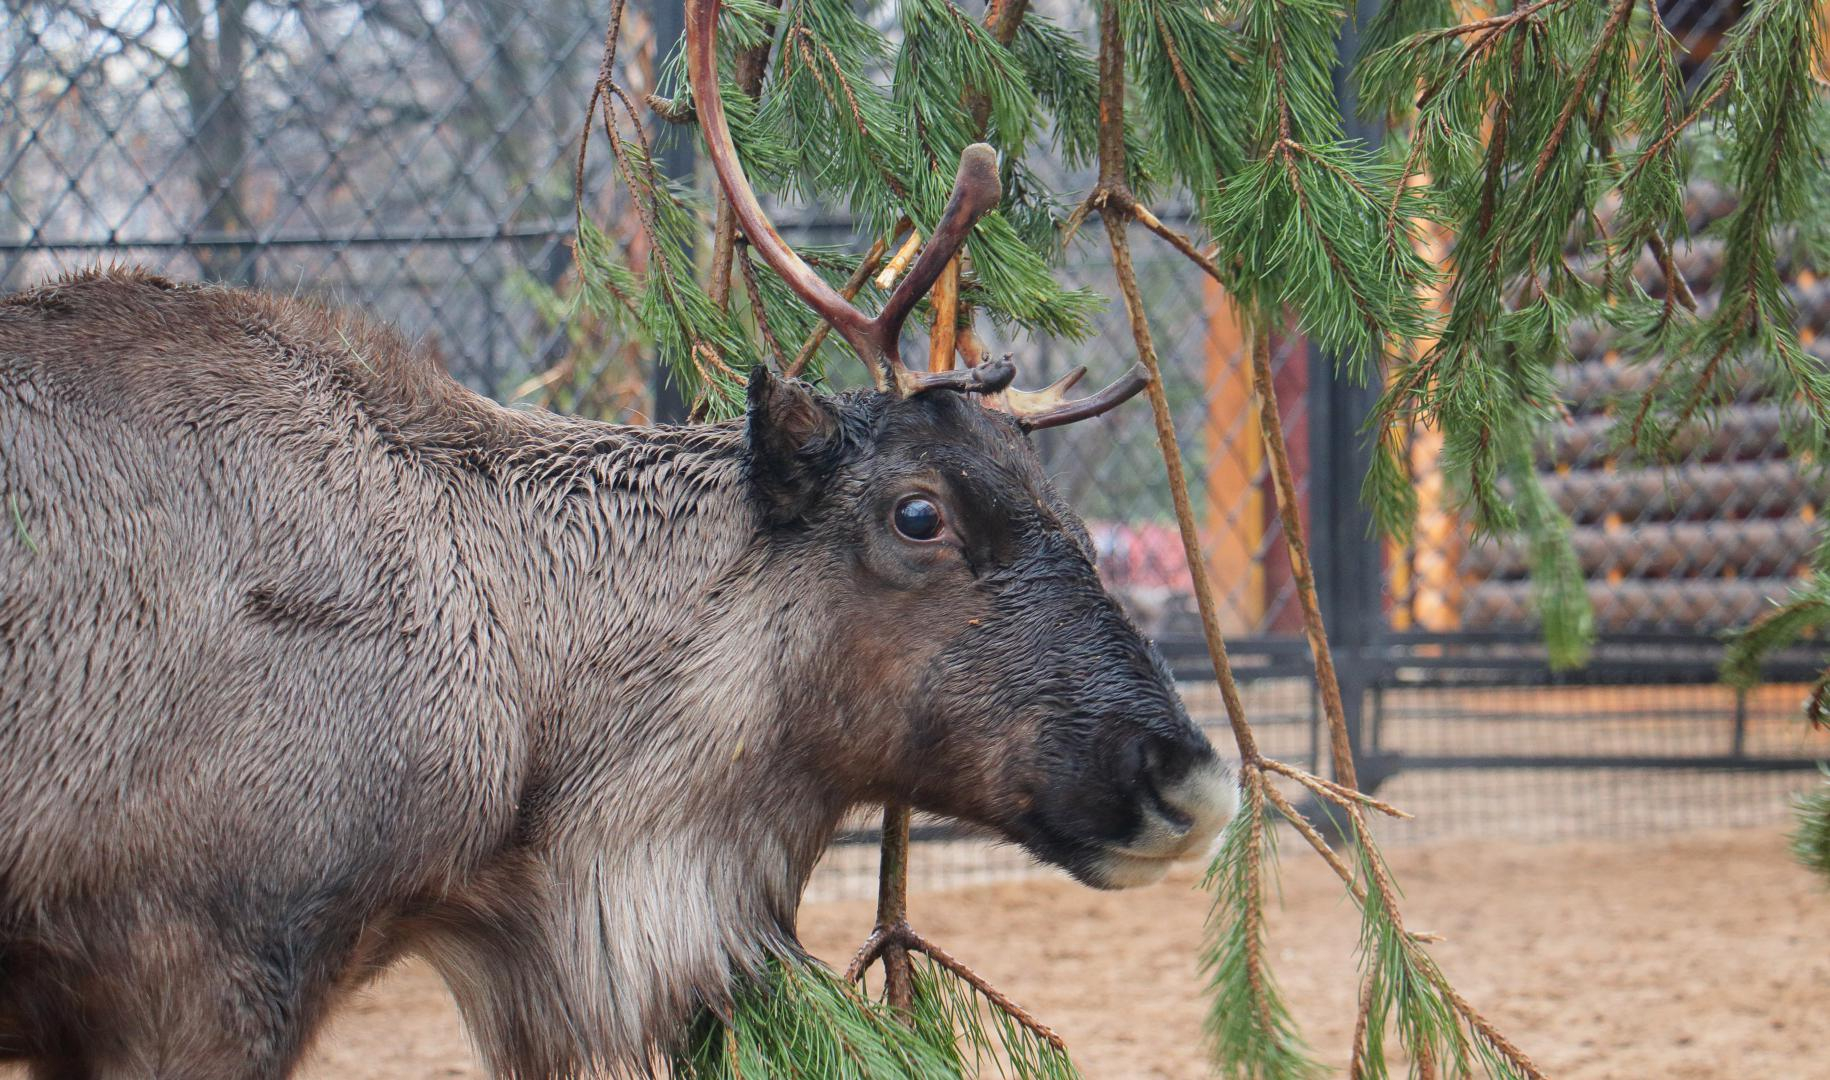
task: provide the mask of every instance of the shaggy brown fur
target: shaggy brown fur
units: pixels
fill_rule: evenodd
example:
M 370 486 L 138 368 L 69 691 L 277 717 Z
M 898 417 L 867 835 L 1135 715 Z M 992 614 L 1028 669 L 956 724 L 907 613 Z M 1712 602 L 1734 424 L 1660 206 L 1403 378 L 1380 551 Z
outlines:
M 460 388 L 430 355 L 365 322 L 295 301 L 98 271 L 0 301 L 0 1047 L 50 1076 L 283 1077 L 337 997 L 410 950 L 442 969 L 491 1067 L 520 1078 L 645 1071 L 694 1009 L 726 995 L 732 974 L 791 944 L 797 895 L 841 813 L 860 801 L 895 797 L 991 826 L 1098 884 L 1118 883 L 1211 832 L 1220 796 L 1175 794 L 1211 771 L 1211 751 L 1183 716 L 1158 662 L 1096 584 L 1080 526 L 1054 496 L 1015 426 L 955 396 L 820 398 L 799 385 L 758 377 L 746 424 L 636 429 L 502 407 Z M 929 492 L 949 510 L 949 542 L 910 546 L 885 525 L 906 490 Z

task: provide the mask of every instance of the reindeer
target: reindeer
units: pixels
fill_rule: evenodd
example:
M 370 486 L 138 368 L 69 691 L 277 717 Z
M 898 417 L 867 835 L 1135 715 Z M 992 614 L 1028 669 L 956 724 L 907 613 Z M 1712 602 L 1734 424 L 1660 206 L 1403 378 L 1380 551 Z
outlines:
M 690 3 L 691 78 L 719 177 L 753 246 L 879 373 L 877 390 L 829 396 L 756 367 L 740 423 L 634 428 L 501 407 L 458 386 L 430 354 L 359 318 L 291 300 L 119 271 L 84 272 L 0 302 L 0 658 L 0 1054 L 50 1078 L 286 1076 L 334 1004 L 403 955 L 425 956 L 443 975 L 489 1068 L 519 1079 L 649 1074 L 696 1010 L 728 1001 L 734 979 L 795 946 L 795 908 L 812 867 L 847 810 L 890 799 L 986 828 L 1096 887 L 1139 886 L 1206 848 L 1234 807 L 1232 775 L 1184 712 L 1165 666 L 1099 583 L 1086 530 L 1049 484 L 1026 433 L 1106 411 L 1143 385 L 1137 372 L 1089 398 L 1014 392 L 1007 358 L 944 374 L 908 371 L 896 352 L 901 324 L 999 192 L 990 148 L 967 151 L 943 223 L 877 318 L 865 318 L 809 271 L 768 225 L 733 151 L 714 76 L 716 0 Z

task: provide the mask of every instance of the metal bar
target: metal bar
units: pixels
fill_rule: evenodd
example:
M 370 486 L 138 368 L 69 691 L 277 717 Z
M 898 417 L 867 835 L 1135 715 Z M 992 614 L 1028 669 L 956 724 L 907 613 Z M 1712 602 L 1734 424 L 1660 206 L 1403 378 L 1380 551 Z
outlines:
M 1737 687 L 1735 693 L 1735 706 L 1731 742 L 1731 755 L 1742 756 L 1745 752 L 1748 721 L 1747 692 L 1744 687 Z
M 109 238 L 90 241 L 0 241 L 0 251 L 59 252 L 103 251 L 122 248 L 158 250 L 179 250 L 202 248 L 332 247 L 466 243 L 554 238 L 573 235 L 575 224 L 567 222 L 544 222 L 521 226 L 491 226 L 423 234 L 416 231 L 384 232 L 339 235 L 255 237 L 247 236 L 201 236 L 186 238 Z
M 696 166 L 695 142 L 680 130 L 661 123 L 654 135 L 656 169 L 665 179 L 691 182 Z M 655 56 L 654 67 L 658 72 L 666 52 L 683 40 L 685 32 L 685 6 L 682 0 L 650 0 L 648 11 L 654 42 Z M 686 422 L 690 407 L 676 380 L 670 377 L 669 367 L 657 355 L 652 362 L 653 421 L 662 424 Z M 672 253 L 690 266 L 695 256 L 691 249 Z
M 909 837 L 912 842 L 984 839 L 989 835 L 983 830 L 953 823 L 910 825 Z M 839 831 L 830 842 L 834 846 L 843 845 L 877 845 L 883 836 L 880 826 Z
M 1391 755 L 1400 763 L 1403 771 L 1477 769 L 1587 770 L 1593 769 L 1711 770 L 1767 773 L 1772 772 L 1814 770 L 1824 763 L 1824 759 L 1732 756 L 1595 755 L 1420 755 L 1408 754 Z

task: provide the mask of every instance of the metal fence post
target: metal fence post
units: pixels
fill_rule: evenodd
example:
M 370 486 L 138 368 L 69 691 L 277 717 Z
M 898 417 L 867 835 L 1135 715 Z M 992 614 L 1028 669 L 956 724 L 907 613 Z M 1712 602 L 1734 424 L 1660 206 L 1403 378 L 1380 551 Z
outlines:
M 687 129 L 661 124 L 655 135 L 656 167 L 664 179 L 692 183 L 696 164 L 695 142 Z M 679 0 L 655 0 L 648 6 L 655 48 L 654 68 L 658 73 L 668 53 L 684 35 L 684 4 Z M 657 354 L 650 375 L 654 403 L 652 420 L 659 424 L 682 423 L 688 419 L 688 405 L 677 384 L 670 376 L 667 364 Z M 691 263 L 695 253 L 689 250 L 678 253 L 686 262 Z
M 1373 539 L 1372 518 L 1360 497 L 1361 480 L 1370 465 L 1370 448 L 1362 431 L 1378 400 L 1377 365 L 1369 362 L 1366 386 L 1340 375 L 1341 359 L 1309 346 L 1310 469 L 1309 500 L 1312 560 L 1321 606 L 1341 685 L 1344 715 L 1362 787 L 1372 791 L 1391 774 L 1390 761 L 1372 752 L 1365 724 L 1366 697 L 1379 678 L 1377 644 L 1383 617 L 1384 570 L 1381 545 Z M 1358 23 L 1345 26 L 1338 46 L 1335 84 L 1349 134 L 1375 146 L 1383 135 L 1379 126 L 1356 117 L 1357 103 L 1349 75 L 1358 40 L 1358 28 L 1375 15 L 1380 0 L 1359 0 Z

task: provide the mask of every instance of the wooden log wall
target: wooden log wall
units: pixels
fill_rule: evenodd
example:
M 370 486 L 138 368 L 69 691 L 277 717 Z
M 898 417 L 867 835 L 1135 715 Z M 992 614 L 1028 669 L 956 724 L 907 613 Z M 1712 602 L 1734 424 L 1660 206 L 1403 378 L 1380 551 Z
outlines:
M 1712 632 L 1743 624 L 1787 592 L 1807 567 L 1819 533 L 1818 514 L 1830 498 L 1830 481 L 1789 455 L 1782 433 L 1797 411 L 1753 383 L 1739 388 L 1730 401 L 1678 434 L 1671 446 L 1676 465 L 1655 464 L 1623 454 L 1617 446 L 1616 402 L 1646 386 L 1654 368 L 1623 362 L 1607 328 L 1587 326 L 1571 334 L 1572 359 L 1558 377 L 1573 414 L 1539 448 L 1540 479 L 1572 519 L 1574 544 L 1602 632 Z M 1469 546 L 1459 563 L 1464 581 L 1460 625 L 1470 628 L 1508 628 L 1535 624 L 1525 547 L 1518 539 Z M 1801 338 L 1815 360 L 1830 365 L 1830 285 L 1803 265 L 1781 266 L 1799 313 Z M 1677 261 L 1707 310 L 1722 263 L 1721 244 L 1703 237 L 1676 253 Z M 1699 187 L 1688 202 L 1694 231 L 1732 209 L 1732 198 L 1720 191 Z M 1656 296 L 1660 277 L 1648 256 L 1636 271 Z

